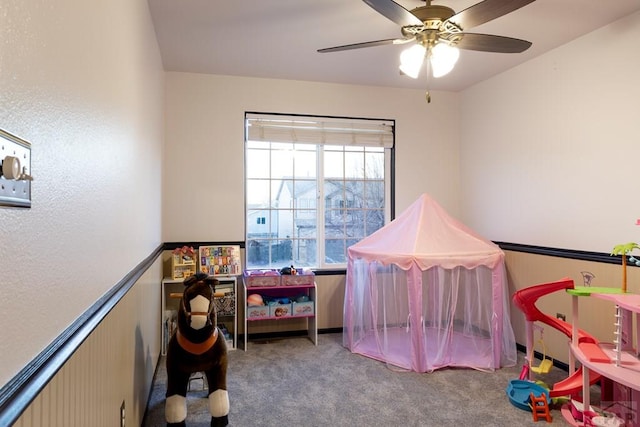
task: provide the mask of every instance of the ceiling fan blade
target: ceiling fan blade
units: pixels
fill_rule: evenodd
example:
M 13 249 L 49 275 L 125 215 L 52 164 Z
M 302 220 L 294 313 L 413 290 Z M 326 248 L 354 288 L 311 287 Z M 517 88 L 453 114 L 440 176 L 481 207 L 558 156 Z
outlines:
M 480 25 L 505 15 L 531 3 L 536 0 L 485 0 L 457 13 L 447 20 L 459 26 L 463 31 Z
M 322 53 L 341 51 L 363 48 L 371 47 L 390 44 L 403 44 L 415 40 L 415 36 L 407 39 L 387 39 L 365 42 L 345 45 L 332 47 L 328 48 L 318 49 L 317 52 Z
M 462 49 L 489 52 L 506 53 L 520 53 L 528 49 L 532 44 L 531 42 L 519 39 L 494 35 L 481 34 L 475 33 L 459 33 L 463 38 L 455 45 L 459 48 Z
M 424 23 L 414 15 L 411 12 L 392 0 L 362 0 L 375 10 L 392 21 L 401 26 L 421 25 Z

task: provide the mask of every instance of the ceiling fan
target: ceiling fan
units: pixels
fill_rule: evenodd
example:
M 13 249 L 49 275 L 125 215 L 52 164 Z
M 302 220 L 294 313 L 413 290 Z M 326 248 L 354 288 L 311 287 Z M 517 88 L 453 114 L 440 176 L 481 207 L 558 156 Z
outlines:
M 400 69 L 402 73 L 417 79 L 424 59 L 428 57 L 427 66 L 431 66 L 433 77 L 440 77 L 452 70 L 459 55 L 458 49 L 504 53 L 521 53 L 531 46 L 531 42 L 514 38 L 488 34 L 470 33 L 465 30 L 481 25 L 518 9 L 536 0 L 485 0 L 457 13 L 447 6 L 431 4 L 431 0 L 425 0 L 426 5 L 415 8 L 410 11 L 392 0 L 363 0 L 369 6 L 401 27 L 402 38 L 384 39 L 320 49 L 317 52 L 324 53 L 342 51 L 391 44 L 404 44 L 415 42 L 410 48 L 402 52 Z M 427 101 L 430 102 L 430 97 L 427 91 Z

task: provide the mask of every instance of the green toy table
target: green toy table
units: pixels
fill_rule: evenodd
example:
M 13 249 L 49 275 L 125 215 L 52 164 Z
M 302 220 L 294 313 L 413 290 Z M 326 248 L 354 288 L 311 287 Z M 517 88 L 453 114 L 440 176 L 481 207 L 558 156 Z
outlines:
M 623 293 L 620 288 L 602 287 L 595 287 L 577 286 L 571 289 L 567 289 L 566 292 L 572 295 L 579 296 L 589 296 L 592 294 L 621 294 Z

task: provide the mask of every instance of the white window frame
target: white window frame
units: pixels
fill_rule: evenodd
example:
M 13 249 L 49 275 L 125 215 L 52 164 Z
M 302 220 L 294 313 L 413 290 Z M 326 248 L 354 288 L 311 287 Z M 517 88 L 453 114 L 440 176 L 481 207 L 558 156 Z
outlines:
M 351 118 L 257 113 L 247 112 L 245 116 L 245 154 L 248 141 L 257 141 L 321 145 L 320 153 L 324 145 L 379 147 L 384 148 L 384 225 L 389 222 L 392 212 L 393 164 L 394 154 L 395 120 Z M 316 205 L 317 219 L 316 223 L 317 263 L 313 268 L 331 270 L 346 268 L 346 263 L 326 263 L 325 250 L 325 210 L 323 188 L 324 175 L 323 155 L 317 155 L 317 200 Z M 248 180 L 245 161 L 245 244 L 249 242 L 247 184 Z M 270 266 L 274 268 L 282 266 Z

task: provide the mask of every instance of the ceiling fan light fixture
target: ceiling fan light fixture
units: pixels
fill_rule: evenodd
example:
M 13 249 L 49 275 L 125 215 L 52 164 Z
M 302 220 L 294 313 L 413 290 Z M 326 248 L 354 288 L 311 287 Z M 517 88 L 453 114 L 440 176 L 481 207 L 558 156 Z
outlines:
M 400 64 L 399 68 L 402 73 L 414 79 L 418 77 L 421 68 L 426 54 L 426 48 L 420 44 L 416 44 L 406 49 L 400 54 Z
M 430 60 L 433 73 L 433 77 L 438 78 L 448 74 L 454 67 L 460 55 L 458 48 L 443 42 L 439 42 L 431 49 L 429 61 Z

